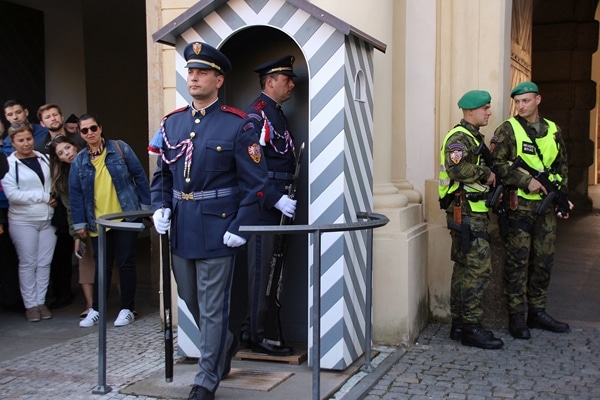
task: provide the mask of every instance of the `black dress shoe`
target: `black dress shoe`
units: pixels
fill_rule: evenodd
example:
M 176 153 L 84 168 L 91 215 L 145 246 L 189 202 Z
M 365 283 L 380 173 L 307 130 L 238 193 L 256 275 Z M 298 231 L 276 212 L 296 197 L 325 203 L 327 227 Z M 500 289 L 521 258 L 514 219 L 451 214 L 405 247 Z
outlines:
M 450 331 L 450 338 L 457 341 L 462 339 L 463 327 L 462 320 L 458 319 L 453 319 L 452 321 L 452 325 Z
M 241 331 L 240 335 L 239 344 L 239 348 L 242 349 L 251 349 L 251 336 L 249 332 L 247 331 Z
M 526 340 L 531 338 L 530 331 L 525 321 L 524 313 L 518 313 L 509 315 L 509 331 L 512 336 L 516 339 L 524 339 Z
M 207 389 L 201 386 L 194 384 L 189 395 L 188 400 L 212 400 L 215 398 L 215 394 Z
M 231 344 L 226 354 L 224 369 L 222 374 L 221 379 L 225 379 L 229 374 L 231 369 L 231 363 L 233 356 L 237 353 L 238 349 L 238 341 L 234 336 Z
M 530 310 L 528 314 L 527 323 L 528 328 L 536 328 L 558 333 L 563 333 L 568 332 L 570 328 L 568 324 L 556 320 L 546 313 L 544 309 L 540 309 L 536 310 Z
M 251 351 L 258 353 L 262 353 L 274 356 L 288 356 L 293 354 L 293 348 L 288 346 L 281 346 L 273 345 L 267 342 L 257 343 L 252 342 L 251 347 Z
M 499 349 L 503 346 L 503 342 L 500 338 L 495 338 L 492 332 L 484 329 L 479 325 L 475 324 L 465 324 L 463 327 L 463 334 L 461 339 L 461 343 L 466 346 L 482 348 L 483 349 Z

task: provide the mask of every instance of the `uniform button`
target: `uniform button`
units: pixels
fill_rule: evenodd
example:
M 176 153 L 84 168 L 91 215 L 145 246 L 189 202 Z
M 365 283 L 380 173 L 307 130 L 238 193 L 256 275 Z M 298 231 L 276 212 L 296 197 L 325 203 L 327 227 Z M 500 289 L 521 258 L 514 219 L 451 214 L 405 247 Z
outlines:
M 198 122 L 199 124 L 201 120 L 197 118 L 197 120 L 196 118 L 194 122 L 197 124 Z
M 222 147 L 221 146 L 217 146 L 216 149 L 219 153 L 222 149 Z
M 222 213 L 221 217 L 222 215 L 222 218 L 226 218 L 227 216 L 227 214 L 226 213 Z
M 191 132 L 189 136 L 191 137 L 189 138 L 194 138 L 195 136 L 195 132 Z

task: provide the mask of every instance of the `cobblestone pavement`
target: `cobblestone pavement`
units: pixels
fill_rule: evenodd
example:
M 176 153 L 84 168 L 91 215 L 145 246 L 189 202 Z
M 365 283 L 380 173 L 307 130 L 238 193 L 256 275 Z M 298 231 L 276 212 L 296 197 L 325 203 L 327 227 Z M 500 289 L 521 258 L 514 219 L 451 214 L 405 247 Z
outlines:
M 409 349 L 379 348 L 380 355 L 396 361 L 386 366 L 386 361 L 375 360 L 376 371 L 371 374 L 360 372 L 349 380 L 350 387 L 337 393 L 333 399 L 409 399 L 413 400 L 458 399 L 474 400 L 485 399 L 600 399 L 600 324 L 582 323 L 581 327 L 573 324 L 570 334 L 558 334 L 532 329 L 532 340 L 513 340 L 506 331 L 495 331 L 506 342 L 502 350 L 483 350 L 464 346 L 448 338 L 449 325 L 431 324 L 423 331 L 414 346 Z M 159 316 L 156 312 L 139 319 L 128 329 L 107 327 L 107 366 L 106 383 L 112 390 L 104 395 L 91 394 L 98 383 L 97 360 L 97 332 L 73 339 L 0 363 L 0 399 L 114 399 L 152 400 L 156 397 L 121 394 L 120 389 L 163 370 L 163 334 L 160 328 Z
M 104 395 L 92 394 L 92 390 L 98 385 L 98 330 L 85 336 L 59 343 L 0 363 L 0 399 L 67 399 L 71 400 L 94 399 L 134 399 L 138 400 L 155 399 L 151 397 L 122 395 L 118 393 L 119 389 L 159 371 L 164 368 L 164 341 L 158 312 L 138 319 L 131 326 L 119 328 L 107 326 L 107 364 L 106 383 L 112 390 Z
M 571 325 L 571 333 L 559 334 L 538 330 L 531 330 L 532 340 L 515 340 L 505 331 L 495 331 L 505 343 L 502 350 L 483 350 L 464 346 L 448 338 L 449 325 L 431 324 L 422 332 L 417 342 L 377 382 L 363 398 L 367 400 L 384 399 L 409 399 L 413 400 L 446 399 L 464 399 L 468 400 L 491 399 L 573 399 L 582 400 L 600 399 L 600 325 L 583 323 L 581 327 Z

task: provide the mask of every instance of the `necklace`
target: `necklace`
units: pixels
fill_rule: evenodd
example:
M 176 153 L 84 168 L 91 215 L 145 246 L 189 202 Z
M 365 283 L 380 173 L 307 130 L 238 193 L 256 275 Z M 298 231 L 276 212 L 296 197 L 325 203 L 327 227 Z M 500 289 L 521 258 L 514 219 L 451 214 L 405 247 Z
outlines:
M 94 152 L 88 145 L 88 154 L 92 159 L 102 154 L 102 153 L 104 149 L 104 140 L 102 140 L 100 145 Z

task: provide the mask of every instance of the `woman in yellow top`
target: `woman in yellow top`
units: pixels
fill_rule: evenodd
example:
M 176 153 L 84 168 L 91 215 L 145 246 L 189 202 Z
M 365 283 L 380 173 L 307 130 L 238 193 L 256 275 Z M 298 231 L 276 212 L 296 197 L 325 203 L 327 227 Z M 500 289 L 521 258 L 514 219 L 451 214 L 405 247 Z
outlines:
M 103 215 L 144 209 L 150 211 L 150 191 L 147 177 L 139 160 L 129 145 L 124 142 L 104 139 L 102 125 L 94 115 L 84 114 L 79 119 L 80 133 L 87 144 L 87 148 L 79 152 L 71 165 L 69 176 L 69 193 L 73 228 L 80 238 L 91 237 L 96 267 L 94 284 L 93 305 L 88 311 L 87 317 L 80 322 L 80 327 L 91 327 L 99 321 L 98 304 L 98 227 L 95 219 Z M 114 323 L 115 326 L 124 326 L 134 321 L 136 281 L 137 280 L 134 256 L 135 243 L 138 232 L 112 229 L 106 234 L 106 266 L 111 266 L 115 261 L 120 275 L 120 295 L 121 299 L 120 312 Z M 111 271 L 106 267 L 107 288 L 111 281 Z

